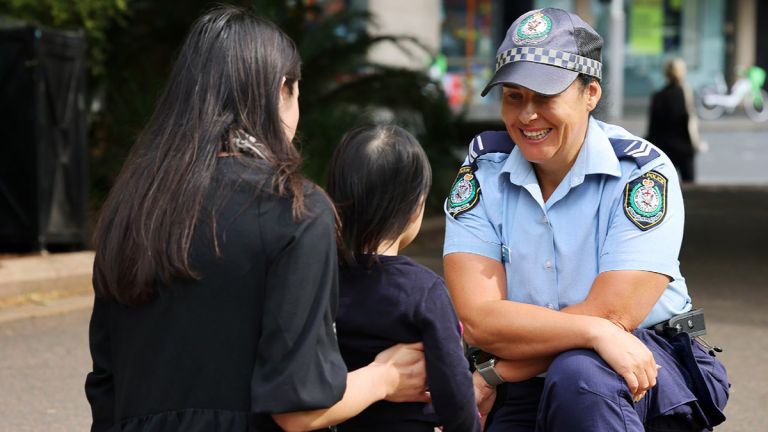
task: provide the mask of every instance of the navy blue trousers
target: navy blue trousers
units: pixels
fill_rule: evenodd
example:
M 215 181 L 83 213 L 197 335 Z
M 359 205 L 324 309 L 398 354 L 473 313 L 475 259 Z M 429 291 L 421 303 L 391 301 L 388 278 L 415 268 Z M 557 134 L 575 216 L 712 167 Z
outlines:
M 708 430 L 725 420 L 722 411 L 728 399 L 729 385 L 725 367 L 685 333 L 667 341 L 648 330 L 638 330 L 633 333 L 646 344 L 653 353 L 656 362 L 662 366 L 657 377 L 657 384 L 638 403 L 634 403 L 625 381 L 610 368 L 593 350 L 574 350 L 563 353 L 555 359 L 544 378 L 536 378 L 518 383 L 508 383 L 500 386 L 496 404 L 489 418 L 486 431 L 494 432 L 567 431 L 571 432 L 618 431 L 636 432 L 697 431 Z

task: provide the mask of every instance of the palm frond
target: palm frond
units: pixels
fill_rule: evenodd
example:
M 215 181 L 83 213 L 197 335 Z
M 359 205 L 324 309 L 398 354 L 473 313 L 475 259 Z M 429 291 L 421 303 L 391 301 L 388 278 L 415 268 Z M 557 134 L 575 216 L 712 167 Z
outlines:
M 292 8 L 283 8 L 279 24 L 297 43 L 303 60 L 300 104 L 302 115 L 299 127 L 299 138 L 306 161 L 305 171 L 309 177 L 323 185 L 328 159 L 345 131 L 360 124 L 386 122 L 399 124 L 414 133 L 423 145 L 433 164 L 436 185 L 444 184 L 439 178 L 453 175 L 454 163 L 447 148 L 454 146 L 456 139 L 454 118 L 440 85 L 432 81 L 424 72 L 373 63 L 367 58 L 371 48 L 383 44 L 392 44 L 407 58 L 434 58 L 435 53 L 416 38 L 409 36 L 373 33 L 376 26 L 375 18 L 369 11 L 347 10 L 328 16 L 321 16 L 317 8 L 297 0 Z M 436 196 L 431 202 L 440 202 L 444 193 L 441 187 L 436 187 Z M 253 4 L 268 2 L 267 0 L 256 0 Z

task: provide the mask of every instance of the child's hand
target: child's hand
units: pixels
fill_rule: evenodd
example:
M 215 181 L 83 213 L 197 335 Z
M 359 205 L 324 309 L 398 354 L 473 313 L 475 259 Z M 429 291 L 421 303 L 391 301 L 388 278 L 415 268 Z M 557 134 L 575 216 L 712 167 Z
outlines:
M 484 429 L 488 414 L 493 406 L 496 398 L 496 388 L 488 385 L 484 378 L 476 371 L 472 375 L 476 404 L 477 405 L 480 417 L 481 429 Z

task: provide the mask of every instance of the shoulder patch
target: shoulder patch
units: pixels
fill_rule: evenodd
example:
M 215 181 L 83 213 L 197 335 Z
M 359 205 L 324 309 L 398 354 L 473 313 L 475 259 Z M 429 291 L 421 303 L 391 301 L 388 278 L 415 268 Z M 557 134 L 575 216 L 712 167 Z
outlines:
M 485 154 L 492 153 L 510 153 L 515 145 L 506 131 L 487 131 L 475 136 L 469 145 L 468 156 L 468 160 L 469 164 L 475 165 L 477 158 Z
M 655 171 L 650 171 L 631 181 L 626 184 L 624 198 L 624 210 L 627 217 L 632 222 L 640 229 L 645 231 L 650 229 L 662 222 L 666 214 L 667 194 L 667 181 L 666 177 Z
M 461 214 L 475 207 L 479 201 L 480 189 L 480 185 L 474 172 L 475 168 L 469 164 L 461 167 L 450 191 L 447 201 L 447 211 L 452 217 L 456 218 Z
M 651 144 L 640 139 L 628 139 L 610 138 L 609 140 L 615 152 L 616 156 L 620 159 L 633 159 L 639 168 L 655 159 L 661 156 L 660 155 L 659 151 Z

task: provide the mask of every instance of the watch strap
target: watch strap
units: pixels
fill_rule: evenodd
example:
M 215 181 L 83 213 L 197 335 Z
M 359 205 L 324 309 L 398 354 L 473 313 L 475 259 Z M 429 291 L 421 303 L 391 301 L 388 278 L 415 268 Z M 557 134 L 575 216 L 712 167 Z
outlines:
M 486 382 L 490 386 L 495 387 L 505 382 L 495 369 L 496 358 L 492 358 L 487 361 L 483 363 L 477 365 L 477 370 L 481 376 Z

